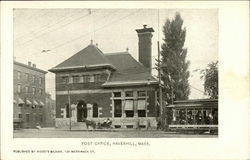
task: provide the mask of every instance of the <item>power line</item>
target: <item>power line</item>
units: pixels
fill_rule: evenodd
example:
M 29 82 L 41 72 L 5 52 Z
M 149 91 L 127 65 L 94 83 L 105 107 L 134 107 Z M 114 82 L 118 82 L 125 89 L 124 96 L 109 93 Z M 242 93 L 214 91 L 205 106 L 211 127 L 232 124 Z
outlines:
M 64 18 L 66 17 L 61 17 L 63 18 L 59 19 L 59 21 L 52 21 L 57 23 L 51 23 L 53 24 L 49 23 L 51 24 L 46 23 L 48 24 L 41 26 L 43 27 L 39 27 L 41 28 L 37 30 L 33 30 L 29 31 L 28 35 L 29 34 L 36 34 L 40 32 L 46 31 L 46 29 L 51 28 L 51 27 L 61 23 L 62 22 L 72 17 L 72 15 L 69 15 L 71 16 Z M 16 38 L 15 39 L 15 40 L 20 39 L 28 34 L 24 34 Z
M 112 24 L 117 22 L 130 16 L 140 11 L 142 9 L 137 9 L 137 10 L 121 18 L 115 20 L 110 23 L 107 24 L 95 30 L 95 32 Z M 86 33 L 88 34 L 81 35 L 71 40 L 65 42 L 54 47 L 49 50 L 52 50 L 58 48 L 64 45 L 68 45 L 70 43 L 74 42 L 74 41 L 83 37 L 91 33 L 91 32 Z M 64 59 L 66 58 L 60 56 L 57 54 L 56 56 Z M 38 54 L 42 52 L 36 52 L 38 53 L 34 53 L 34 54 Z
M 103 26 L 93 31 L 95 32 L 108 26 L 119 21 L 128 17 L 134 14 L 140 10 L 139 8 L 137 11 L 130 13 L 130 14 L 123 17 L 119 19 L 114 20 L 114 21 Z M 63 45 L 68 44 L 69 44 L 69 42 L 73 43 L 72 42 L 88 35 L 92 32 L 91 31 L 87 33 L 79 36 L 71 40 L 67 41 L 64 43 L 58 45 L 50 49 L 52 50 L 57 48 Z
M 56 46 L 50 49 L 51 50 L 58 48 L 64 45 L 67 45 L 74 41 L 83 37 L 86 36 L 92 32 L 88 32 L 87 34 L 81 35 L 78 37 L 72 40 L 67 41 Z M 28 56 L 32 54 L 38 54 L 42 52 L 38 52 L 36 53 L 32 53 L 25 56 Z M 65 57 L 60 57 L 59 55 L 60 58 L 65 59 Z M 106 14 L 103 18 L 107 17 L 107 16 Z M 100 29 L 98 29 L 93 32 L 96 32 L 98 30 Z M 59 56 L 57 55 L 59 54 L 55 55 L 55 56 Z M 115 12 L 111 13 L 114 14 Z M 115 11 L 117 12 L 119 11 Z M 87 41 L 86 39 L 85 41 Z M 53 52 L 52 53 L 53 55 Z
M 16 46 L 21 46 L 29 42 L 33 41 L 33 40 L 45 35 L 46 34 L 47 34 L 58 29 L 64 28 L 64 27 L 73 23 L 81 19 L 90 15 L 89 13 L 85 15 L 77 18 L 77 19 L 74 20 L 62 25 L 47 32 L 46 32 L 34 37 L 34 38 L 31 39 Z

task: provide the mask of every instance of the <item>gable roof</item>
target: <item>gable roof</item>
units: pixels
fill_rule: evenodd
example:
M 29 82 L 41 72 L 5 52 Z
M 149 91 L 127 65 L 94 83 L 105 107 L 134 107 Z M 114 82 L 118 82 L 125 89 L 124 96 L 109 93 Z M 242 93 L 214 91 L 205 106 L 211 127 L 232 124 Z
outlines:
M 156 79 L 149 73 L 148 69 L 139 62 L 134 59 L 128 52 L 122 52 L 118 53 L 113 53 L 105 54 L 105 56 L 109 61 L 109 62 L 113 64 L 117 70 L 114 72 L 112 72 L 107 82 L 102 85 L 105 87 L 117 86 L 126 85 L 143 85 L 141 84 L 146 85 L 150 82 L 150 84 L 153 84 L 158 83 Z
M 102 67 L 114 69 L 116 68 L 109 62 L 100 49 L 99 49 L 94 45 L 90 44 L 92 45 L 89 45 L 85 48 L 80 51 L 64 61 L 48 71 L 54 72 L 58 71 L 76 69 L 87 68 L 91 69 L 92 68 L 96 69 L 97 68 L 104 68 Z

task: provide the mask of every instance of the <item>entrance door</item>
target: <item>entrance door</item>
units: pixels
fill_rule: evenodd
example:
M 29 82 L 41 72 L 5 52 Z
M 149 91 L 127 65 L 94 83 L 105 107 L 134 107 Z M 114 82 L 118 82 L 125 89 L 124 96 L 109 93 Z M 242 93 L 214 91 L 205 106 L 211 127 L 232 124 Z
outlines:
M 87 118 L 87 108 L 86 103 L 82 100 L 80 100 L 77 105 L 77 122 L 83 122 L 84 119 Z

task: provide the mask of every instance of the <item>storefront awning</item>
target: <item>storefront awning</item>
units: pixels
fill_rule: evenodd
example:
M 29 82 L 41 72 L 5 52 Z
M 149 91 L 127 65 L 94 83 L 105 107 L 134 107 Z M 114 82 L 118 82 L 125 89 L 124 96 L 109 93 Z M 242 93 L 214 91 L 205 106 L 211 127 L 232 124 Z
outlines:
M 137 110 L 145 110 L 146 108 L 146 100 L 138 100 Z
M 40 102 L 40 105 L 43 106 L 44 106 L 44 104 L 41 100 Z
M 18 98 L 18 104 L 24 104 L 24 101 L 20 98 Z
M 133 100 L 126 100 L 125 103 L 125 108 L 123 109 L 128 110 L 133 110 Z
M 32 104 L 31 101 L 30 102 L 27 98 L 26 100 L 26 103 L 27 105 L 31 105 Z
M 39 105 L 37 101 L 35 100 L 33 100 L 33 105 L 39 106 L 37 105 Z

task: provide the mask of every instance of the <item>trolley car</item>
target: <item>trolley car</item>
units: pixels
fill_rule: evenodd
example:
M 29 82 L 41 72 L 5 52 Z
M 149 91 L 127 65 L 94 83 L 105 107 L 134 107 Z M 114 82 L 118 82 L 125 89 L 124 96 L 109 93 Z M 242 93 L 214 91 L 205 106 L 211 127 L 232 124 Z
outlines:
M 174 104 L 166 106 L 165 109 L 165 115 L 166 119 L 165 120 L 170 131 L 182 132 L 186 133 L 190 132 L 199 133 L 203 133 L 207 132 L 211 134 L 218 134 L 218 100 L 216 99 L 198 99 L 196 100 L 175 101 Z

